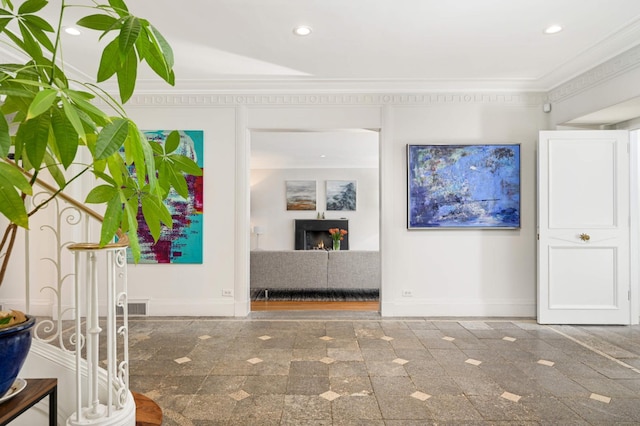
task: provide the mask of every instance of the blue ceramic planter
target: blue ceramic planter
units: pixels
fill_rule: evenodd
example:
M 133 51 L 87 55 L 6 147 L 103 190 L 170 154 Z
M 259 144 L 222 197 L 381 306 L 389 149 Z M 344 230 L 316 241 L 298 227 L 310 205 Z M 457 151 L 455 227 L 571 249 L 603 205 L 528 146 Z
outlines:
M 27 316 L 27 321 L 17 325 L 0 330 L 0 396 L 4 395 L 11 387 L 24 363 L 31 345 L 32 337 L 32 329 L 36 322 L 35 317 Z

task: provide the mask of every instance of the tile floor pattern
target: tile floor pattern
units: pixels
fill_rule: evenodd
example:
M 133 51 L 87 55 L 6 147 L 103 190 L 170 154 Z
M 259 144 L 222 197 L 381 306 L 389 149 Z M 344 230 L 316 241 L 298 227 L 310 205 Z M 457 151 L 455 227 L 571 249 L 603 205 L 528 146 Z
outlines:
M 640 424 L 640 327 L 542 326 L 527 320 L 488 320 L 389 319 L 340 316 L 313 319 L 297 318 L 284 314 L 248 319 L 176 318 L 130 318 L 130 388 L 154 399 L 163 408 L 165 425 L 358 425 L 377 426 L 518 424 L 523 425 L 587 425 Z

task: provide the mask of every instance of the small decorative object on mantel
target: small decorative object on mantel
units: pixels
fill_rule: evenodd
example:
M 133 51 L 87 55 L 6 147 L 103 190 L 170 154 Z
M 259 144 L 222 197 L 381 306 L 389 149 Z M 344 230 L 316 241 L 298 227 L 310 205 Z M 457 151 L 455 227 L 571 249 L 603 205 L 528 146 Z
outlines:
M 332 238 L 333 244 L 333 250 L 340 250 L 341 241 L 344 240 L 344 236 L 349 232 L 345 230 L 337 228 L 331 228 L 328 232 L 330 233 Z

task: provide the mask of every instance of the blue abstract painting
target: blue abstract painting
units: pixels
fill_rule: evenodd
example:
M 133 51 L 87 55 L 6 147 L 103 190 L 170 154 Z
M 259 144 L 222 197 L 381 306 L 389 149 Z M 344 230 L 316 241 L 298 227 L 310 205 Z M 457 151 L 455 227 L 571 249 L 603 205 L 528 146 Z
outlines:
M 520 228 L 520 144 L 508 145 L 407 145 L 408 181 L 408 229 L 439 228 Z

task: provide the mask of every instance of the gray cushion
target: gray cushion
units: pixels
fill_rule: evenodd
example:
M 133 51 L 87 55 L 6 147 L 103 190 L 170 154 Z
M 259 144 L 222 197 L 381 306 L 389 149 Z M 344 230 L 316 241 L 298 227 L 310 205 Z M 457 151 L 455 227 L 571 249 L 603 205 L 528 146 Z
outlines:
M 250 257 L 250 288 L 271 288 L 275 289 L 286 288 L 327 288 L 327 266 L 328 256 L 326 251 L 318 250 L 311 251 L 252 251 Z
M 380 255 L 378 251 L 329 251 L 328 274 L 328 284 L 330 288 L 353 289 L 379 289 L 381 280 L 380 269 Z

